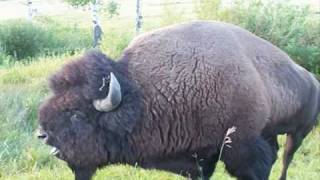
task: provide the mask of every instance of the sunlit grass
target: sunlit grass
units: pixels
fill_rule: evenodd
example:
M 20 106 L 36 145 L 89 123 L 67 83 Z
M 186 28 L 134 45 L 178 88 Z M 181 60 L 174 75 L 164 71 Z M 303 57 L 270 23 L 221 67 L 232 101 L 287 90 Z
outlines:
M 53 72 L 59 67 L 68 59 L 70 59 L 70 55 L 64 55 L 57 57 L 53 57 L 41 58 L 36 61 L 31 61 L 28 63 L 17 63 L 11 66 L 11 67 L 0 69 L 0 88 L 4 86 L 14 86 L 20 84 L 27 85 L 25 86 L 31 85 L 35 83 L 42 82 L 46 80 L 47 76 Z

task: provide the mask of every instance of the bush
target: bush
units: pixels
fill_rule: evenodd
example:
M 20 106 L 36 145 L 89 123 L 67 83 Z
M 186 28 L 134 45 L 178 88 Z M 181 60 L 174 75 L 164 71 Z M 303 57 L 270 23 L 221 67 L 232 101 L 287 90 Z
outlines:
M 109 0 L 107 3 L 106 8 L 105 6 L 104 11 L 106 11 L 110 19 L 111 18 L 115 16 L 118 16 L 119 14 L 119 12 L 120 4 L 114 0 Z
M 10 55 L 9 57 L 2 48 L 1 43 L 0 45 L 0 65 L 4 65 L 9 63 L 11 58 L 10 59 Z
M 7 54 L 12 56 L 18 59 L 35 56 L 42 49 L 46 46 L 47 42 L 51 35 L 45 31 L 45 29 L 39 26 L 36 26 L 26 21 L 9 21 L 9 22 L 1 24 L 0 33 L 0 41 L 3 49 Z
M 91 32 L 88 27 L 88 29 L 86 29 L 78 28 L 77 25 L 71 26 L 58 25 L 58 26 L 53 27 L 51 26 L 49 31 L 53 34 L 54 39 L 49 46 L 45 50 L 44 54 L 49 55 L 55 54 L 53 55 L 55 55 L 67 53 L 69 54 L 73 54 L 78 51 L 92 47 L 92 37 Z
M 74 53 L 74 52 L 91 46 L 91 40 L 90 31 L 85 29 L 80 29 L 75 26 L 69 26 L 58 23 L 49 18 L 39 18 L 39 20 L 32 23 L 24 20 L 14 20 L 6 21 L 0 24 L 0 42 L 2 54 L 0 50 L 0 60 L 3 53 L 7 56 L 11 56 L 15 60 L 20 60 L 38 56 L 41 55 L 54 55 L 66 53 Z
M 278 1 L 270 0 L 237 0 L 229 6 L 223 7 L 220 0 L 200 0 L 196 10 L 197 14 L 200 19 L 210 19 L 226 21 L 241 26 L 255 34 L 271 42 L 289 54 L 292 59 L 314 73 L 320 73 L 320 23 L 318 18 L 307 6 L 299 5 L 300 6 L 294 5 L 289 1 L 282 0 Z M 202 9 L 200 7 L 208 7 Z
M 63 0 L 66 2 L 72 5 L 73 6 L 83 6 L 89 4 L 89 3 L 94 1 L 89 0 Z

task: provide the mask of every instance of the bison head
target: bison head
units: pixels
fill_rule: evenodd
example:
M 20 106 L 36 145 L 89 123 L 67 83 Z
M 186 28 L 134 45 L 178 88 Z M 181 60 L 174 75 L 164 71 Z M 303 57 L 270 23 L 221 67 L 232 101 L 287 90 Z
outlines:
M 121 133 L 132 130 L 132 120 L 125 119 L 133 114 L 127 113 L 123 113 L 121 109 L 125 109 L 128 112 L 128 105 L 129 103 L 122 105 L 122 94 L 126 88 L 121 89 L 120 83 L 125 83 L 120 72 L 116 72 L 116 63 L 109 59 L 101 53 L 92 52 L 77 60 L 68 64 L 50 78 L 50 88 L 52 92 L 52 96 L 45 101 L 39 109 L 39 122 L 40 126 L 38 136 L 45 141 L 45 143 L 53 147 L 52 153 L 59 158 L 67 162 L 70 168 L 75 171 L 76 177 L 90 177 L 96 168 L 108 163 L 117 150 Z M 130 97 L 125 99 L 130 101 Z M 120 78 L 117 78 L 117 73 Z M 122 81 L 117 80 L 122 78 Z

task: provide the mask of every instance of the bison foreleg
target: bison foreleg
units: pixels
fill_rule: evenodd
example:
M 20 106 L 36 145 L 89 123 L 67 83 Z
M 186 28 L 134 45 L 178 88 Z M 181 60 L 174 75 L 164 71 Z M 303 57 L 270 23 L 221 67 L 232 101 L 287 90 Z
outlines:
M 261 137 L 257 137 L 254 139 L 249 139 L 243 140 L 239 142 L 233 141 L 231 148 L 227 148 L 222 156 L 222 160 L 223 160 L 229 173 L 234 176 L 239 180 L 266 180 L 268 179 L 272 164 L 272 151 L 270 145 Z
M 97 169 L 83 168 L 73 168 L 73 171 L 75 176 L 75 180 L 91 180 L 91 179 L 94 174 L 96 170 Z
M 272 152 L 272 164 L 274 164 L 277 159 L 277 153 L 279 149 L 279 145 L 277 139 L 277 135 L 274 135 L 274 136 L 267 138 L 265 138 L 266 140 L 269 144 L 271 148 Z

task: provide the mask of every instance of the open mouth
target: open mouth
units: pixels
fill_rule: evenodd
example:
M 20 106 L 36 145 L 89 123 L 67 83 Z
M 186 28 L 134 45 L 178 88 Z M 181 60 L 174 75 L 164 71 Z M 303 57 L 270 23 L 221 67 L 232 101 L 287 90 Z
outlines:
M 52 146 L 52 149 L 51 148 L 50 155 L 51 155 L 59 157 L 60 153 L 60 150 L 56 147 L 53 146 L 49 144 L 48 143 L 48 139 L 49 137 L 47 133 L 45 132 L 40 128 L 36 133 L 36 135 L 39 139 L 43 140 L 44 143 L 49 145 Z
M 53 147 L 50 152 L 50 155 L 56 156 L 59 155 L 60 151 L 58 148 L 54 147 Z

